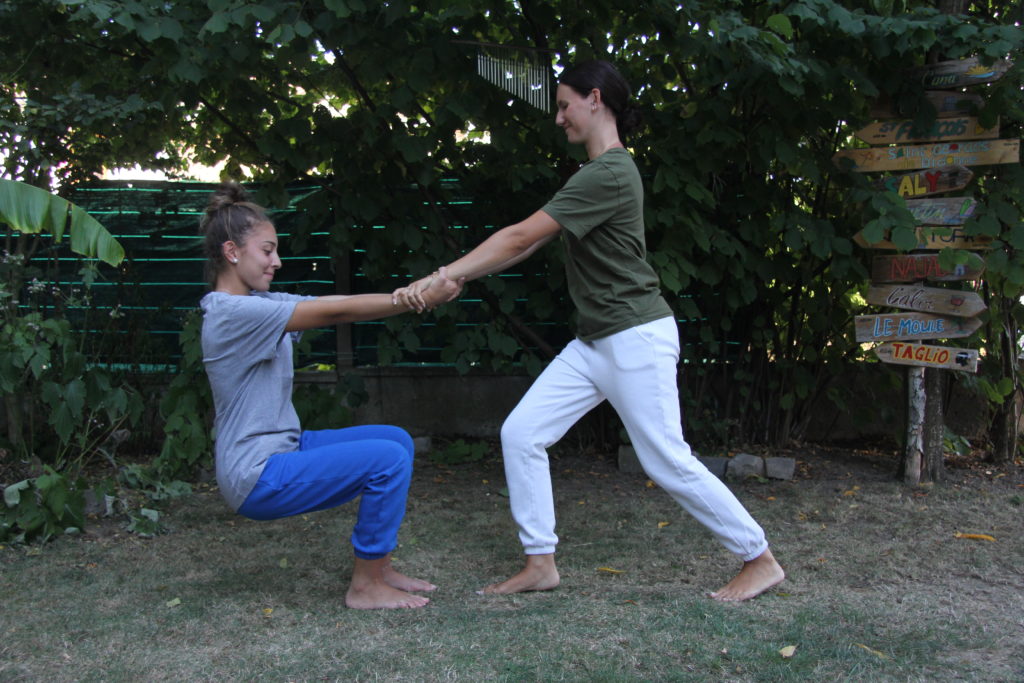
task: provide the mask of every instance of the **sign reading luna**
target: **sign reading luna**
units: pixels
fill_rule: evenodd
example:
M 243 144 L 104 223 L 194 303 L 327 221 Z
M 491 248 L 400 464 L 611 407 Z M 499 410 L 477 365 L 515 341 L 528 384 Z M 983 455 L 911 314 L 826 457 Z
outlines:
M 931 144 L 894 147 L 879 147 L 867 149 L 853 149 L 841 150 L 833 156 L 833 161 L 841 167 L 844 159 L 848 159 L 852 164 L 852 170 L 861 172 L 884 171 L 899 171 L 953 165 L 969 166 L 1018 163 L 1020 158 L 1020 139 L 999 139 L 958 142 L 942 142 Z
M 971 86 L 996 81 L 1004 75 L 1012 65 L 1012 61 L 1005 59 L 1000 59 L 989 65 L 982 64 L 978 57 L 973 58 L 942 61 L 908 70 L 911 80 L 916 81 L 926 88 L 935 88 L 950 89 Z
M 879 342 L 901 340 L 943 339 L 967 337 L 981 326 L 981 320 L 977 318 L 965 318 L 941 316 L 919 313 L 896 313 L 855 316 L 856 342 Z

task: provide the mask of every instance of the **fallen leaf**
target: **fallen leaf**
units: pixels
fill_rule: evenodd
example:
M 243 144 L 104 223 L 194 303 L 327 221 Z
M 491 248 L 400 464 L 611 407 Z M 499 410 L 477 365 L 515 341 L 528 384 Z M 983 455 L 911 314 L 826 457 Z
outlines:
M 167 607 L 173 607 L 177 606 L 181 604 L 181 599 L 177 597 L 171 600 L 170 600 L 165 603 Z
M 984 540 L 994 542 L 997 540 L 992 536 L 987 534 L 967 533 L 955 532 L 954 535 L 957 538 L 979 540 Z
M 657 485 L 652 481 L 654 480 L 647 480 L 645 484 L 647 488 L 653 488 Z
M 767 501 L 775 501 L 777 497 L 773 496 L 769 496 L 764 499 Z
M 265 617 L 270 617 L 274 610 L 273 608 L 263 608 L 263 613 Z
M 626 572 L 623 570 L 619 570 L 608 567 L 598 567 L 596 571 L 614 574 L 621 574 Z
M 288 566 L 288 562 L 287 558 L 282 558 L 279 562 L 279 566 L 282 568 L 287 568 Z
M 860 643 L 854 643 L 854 645 L 863 649 L 875 655 L 880 658 L 885 659 L 890 659 L 887 655 L 879 651 Z
M 658 528 L 663 528 L 671 524 L 667 521 L 661 521 L 657 523 Z
M 797 646 L 793 645 L 789 645 L 780 649 L 779 654 L 784 658 L 791 658 L 795 653 Z

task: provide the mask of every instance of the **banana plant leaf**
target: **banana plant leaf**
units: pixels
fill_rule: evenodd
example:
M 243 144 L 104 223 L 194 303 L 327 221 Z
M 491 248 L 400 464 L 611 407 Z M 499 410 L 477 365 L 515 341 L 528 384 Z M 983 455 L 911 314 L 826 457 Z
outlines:
M 124 258 L 124 249 L 108 231 L 82 208 L 44 190 L 21 182 L 4 179 L 0 179 L 0 223 L 5 223 L 13 229 L 23 233 L 36 233 L 49 232 L 57 243 L 62 241 L 66 231 L 70 234 L 71 250 L 88 258 L 96 258 L 111 265 L 118 265 Z

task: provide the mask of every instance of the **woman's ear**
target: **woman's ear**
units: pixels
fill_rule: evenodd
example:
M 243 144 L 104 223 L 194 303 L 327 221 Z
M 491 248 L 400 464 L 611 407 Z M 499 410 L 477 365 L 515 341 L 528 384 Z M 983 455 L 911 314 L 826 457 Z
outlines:
M 222 254 L 227 262 L 234 263 L 238 263 L 238 251 L 236 243 L 230 240 L 227 240 L 222 245 Z
M 598 105 L 602 104 L 601 97 L 601 93 L 599 89 L 593 88 L 590 93 L 593 98 L 592 105 L 592 109 L 596 109 Z

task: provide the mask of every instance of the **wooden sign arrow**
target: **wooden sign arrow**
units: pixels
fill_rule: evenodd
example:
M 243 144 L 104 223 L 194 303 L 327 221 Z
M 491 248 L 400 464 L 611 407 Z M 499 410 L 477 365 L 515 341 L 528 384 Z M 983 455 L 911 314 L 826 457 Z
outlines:
M 872 283 L 888 283 L 913 282 L 921 280 L 942 281 L 957 281 L 977 279 L 984 270 L 984 260 L 976 254 L 969 253 L 967 263 L 958 265 L 951 271 L 944 270 L 939 264 L 939 256 L 936 252 L 926 254 L 908 254 L 888 256 L 875 256 L 872 265 Z
M 942 142 L 925 145 L 841 150 L 833 156 L 833 161 L 841 168 L 847 164 L 842 159 L 849 159 L 852 163 L 851 169 L 860 172 L 909 170 L 950 165 L 974 166 L 981 165 L 1017 163 L 1020 158 L 1020 139 L 1000 139 L 959 142 Z
M 888 363 L 948 369 L 976 373 L 979 360 L 979 354 L 978 350 L 898 342 L 892 342 L 878 346 L 873 349 L 879 360 Z
M 918 225 L 954 226 L 963 225 L 975 210 L 977 203 L 972 197 L 945 197 L 941 198 L 907 199 L 905 203 Z
M 993 237 L 986 235 L 967 235 L 962 228 L 950 228 L 928 229 L 916 227 L 917 243 L 911 249 L 919 249 L 940 250 L 946 247 L 968 250 L 984 250 L 991 249 L 994 241 Z M 886 250 L 903 250 L 890 240 L 886 239 L 873 243 L 869 242 L 864 235 L 864 231 L 860 231 L 853 238 L 854 242 L 863 248 Z
M 943 90 L 937 90 L 924 92 L 925 99 L 935 110 L 938 117 L 969 115 L 980 110 L 984 102 L 983 97 L 977 94 Z M 898 106 L 890 100 L 880 100 L 873 105 L 870 114 L 871 118 L 880 119 L 903 118 L 917 114 L 917 110 Z
M 874 182 L 874 186 L 878 189 L 896 192 L 901 197 L 919 197 L 964 189 L 974 177 L 974 173 L 966 166 L 950 165 L 915 171 L 910 173 L 882 178 Z
M 965 59 L 943 61 L 918 67 L 908 70 L 909 79 L 919 83 L 926 88 L 941 88 L 948 89 L 964 87 L 996 81 L 1004 75 L 1012 65 L 1011 60 L 1001 59 L 990 65 L 985 65 L 976 57 Z
M 870 287 L 866 297 L 868 304 L 884 306 L 936 314 L 945 314 L 963 317 L 972 317 L 988 308 L 981 297 L 975 292 L 915 285 L 891 284 L 887 285 L 874 285 Z
M 981 320 L 977 318 L 964 318 L 917 313 L 894 313 L 886 314 L 861 315 L 855 317 L 856 342 L 939 339 L 968 337 L 982 325 Z
M 936 119 L 929 128 L 923 130 L 915 128 L 915 122 L 909 119 L 901 120 L 880 121 L 870 124 L 856 132 L 855 136 L 866 143 L 874 145 L 934 141 L 950 141 L 998 138 L 1000 127 L 998 121 L 993 128 L 983 128 L 976 117 L 961 116 Z

